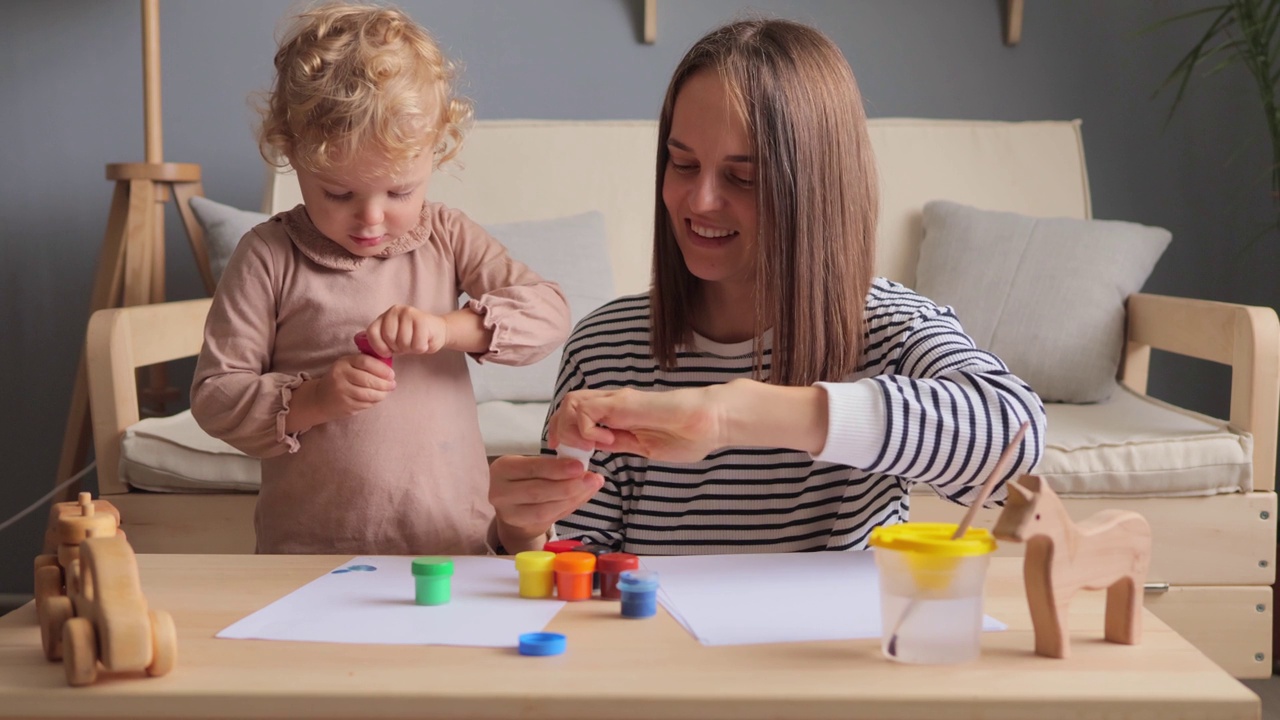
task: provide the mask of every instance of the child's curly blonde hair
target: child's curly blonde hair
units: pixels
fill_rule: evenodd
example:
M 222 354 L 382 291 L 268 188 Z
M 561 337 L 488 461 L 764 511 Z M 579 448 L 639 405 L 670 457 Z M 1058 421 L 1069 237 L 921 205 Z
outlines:
M 430 34 L 398 8 L 373 5 L 326 3 L 301 12 L 293 19 L 274 58 L 275 82 L 260 105 L 259 149 L 266 161 L 278 165 L 289 163 L 316 173 L 349 162 L 361 153 L 376 152 L 395 170 L 430 151 L 438 166 L 455 156 L 472 113 L 471 102 L 455 95 L 456 67 L 443 54 Z

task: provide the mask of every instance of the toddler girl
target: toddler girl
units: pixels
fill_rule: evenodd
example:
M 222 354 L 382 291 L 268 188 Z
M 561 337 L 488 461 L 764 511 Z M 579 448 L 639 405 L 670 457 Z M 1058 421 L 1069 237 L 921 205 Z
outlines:
M 209 314 L 192 390 L 192 412 L 205 431 L 262 460 L 262 484 L 255 515 L 258 553 L 452 554 L 483 553 L 492 510 L 486 499 L 488 472 L 464 352 L 482 360 L 518 366 L 539 360 L 563 342 L 569 330 L 569 310 L 560 288 L 511 258 L 496 240 L 462 212 L 425 200 L 431 171 L 456 153 L 471 106 L 453 93 L 454 70 L 428 33 L 401 11 L 387 7 L 331 4 L 298 15 L 275 56 L 276 78 L 263 109 L 259 146 L 269 161 L 288 162 L 297 173 L 304 203 L 257 226 L 241 240 L 222 277 Z M 357 350 L 352 337 L 363 330 L 373 354 L 394 358 L 390 364 Z M 462 291 L 473 299 L 459 309 Z

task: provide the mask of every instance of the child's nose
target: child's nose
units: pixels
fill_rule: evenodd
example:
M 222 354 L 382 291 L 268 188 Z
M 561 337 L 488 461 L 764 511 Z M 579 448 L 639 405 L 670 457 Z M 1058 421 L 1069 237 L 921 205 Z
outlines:
M 360 222 L 368 226 L 374 226 L 379 224 L 383 221 L 384 215 L 383 210 L 379 204 L 375 202 L 368 202 L 361 205 L 357 212 L 357 217 Z

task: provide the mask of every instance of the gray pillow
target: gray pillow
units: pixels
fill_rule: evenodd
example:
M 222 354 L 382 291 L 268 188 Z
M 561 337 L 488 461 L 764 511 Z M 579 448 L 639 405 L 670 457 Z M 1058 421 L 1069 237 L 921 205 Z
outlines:
M 190 201 L 192 211 L 205 232 L 205 242 L 215 283 L 219 280 L 238 242 L 255 226 L 271 217 L 264 213 L 240 210 L 196 195 Z
M 1113 391 L 1124 340 L 1125 302 L 1128 296 L 1139 291 L 1172 238 L 1167 230 L 1127 222 L 1032 217 L 1005 212 L 986 211 L 941 200 L 926 204 L 923 214 L 924 235 L 917 272 L 917 291 L 940 304 L 952 306 L 966 331 L 980 347 L 996 354 L 1046 401 L 1078 403 L 1105 402 Z

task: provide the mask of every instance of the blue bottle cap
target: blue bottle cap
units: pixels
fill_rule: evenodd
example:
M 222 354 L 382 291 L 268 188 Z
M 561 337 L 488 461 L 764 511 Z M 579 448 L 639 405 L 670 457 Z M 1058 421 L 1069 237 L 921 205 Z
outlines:
M 519 635 L 519 654 L 529 656 L 547 656 L 563 654 L 566 648 L 566 636 L 558 633 L 539 632 Z
M 621 573 L 618 582 L 618 590 L 629 592 L 652 592 L 657 590 L 659 585 L 659 576 L 657 572 L 645 570 L 629 570 Z

